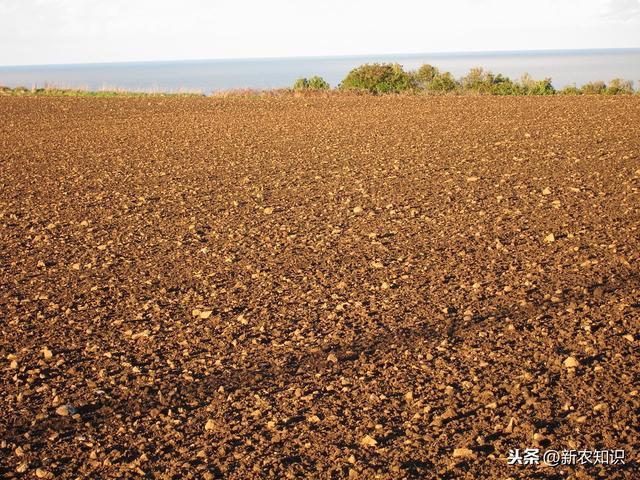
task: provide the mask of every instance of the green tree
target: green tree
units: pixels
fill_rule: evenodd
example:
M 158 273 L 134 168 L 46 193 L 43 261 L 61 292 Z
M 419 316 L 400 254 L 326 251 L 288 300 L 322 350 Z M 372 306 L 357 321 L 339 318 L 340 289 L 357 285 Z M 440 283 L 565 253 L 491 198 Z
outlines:
M 482 67 L 475 67 L 470 69 L 469 73 L 465 76 L 461 78 L 461 85 L 464 90 L 485 93 L 489 90 L 492 82 L 492 74 L 489 72 L 485 72 Z
M 305 78 L 298 78 L 294 83 L 292 88 L 296 91 L 300 91 L 305 90 L 308 88 L 308 80 Z
M 453 76 L 450 72 L 444 72 L 436 75 L 433 79 L 427 86 L 427 90 L 432 91 L 448 92 L 455 90 L 458 86 Z
M 596 81 L 592 82 L 585 83 L 581 88 L 581 92 L 585 94 L 601 94 L 605 93 L 607 87 L 606 86 L 605 82 L 601 81 Z
M 352 69 L 339 85 L 340 90 L 358 90 L 367 91 L 374 94 L 397 93 L 415 89 L 417 85 L 413 76 L 404 71 L 401 65 L 397 64 L 386 64 L 375 63 L 371 64 L 366 64 Z
M 501 74 L 493 74 L 492 72 L 483 70 L 480 66 L 471 69 L 467 75 L 461 78 L 461 85 L 464 90 L 485 94 L 500 95 L 520 95 L 524 94 L 526 89 L 520 84 L 513 81 L 508 77 Z
M 426 89 L 429 85 L 439 73 L 438 68 L 429 64 L 423 64 L 418 70 L 412 73 L 413 77 L 420 88 Z
M 561 94 L 566 95 L 579 95 L 582 93 L 580 89 L 575 86 L 575 84 L 571 85 L 568 85 L 563 88 L 560 92 Z
M 556 91 L 552 84 L 551 78 L 546 78 L 542 80 L 536 80 L 531 77 L 527 72 L 521 77 L 520 84 L 523 90 L 523 94 L 530 95 L 552 95 L 556 93 Z
M 552 84 L 551 78 L 544 78 L 546 79 L 536 81 L 533 85 L 528 88 L 526 93 L 530 95 L 553 95 L 556 93 L 555 89 Z
M 330 89 L 330 85 L 323 78 L 319 76 L 315 76 L 308 78 L 299 78 L 295 81 L 293 86 L 293 90 L 298 91 L 305 91 L 310 90 L 315 91 L 326 90 Z
M 494 75 L 489 73 L 488 78 L 490 82 L 489 88 L 489 92 L 494 95 L 519 95 L 523 94 L 523 88 L 518 84 L 514 82 L 509 78 L 500 74 Z
M 317 91 L 322 90 L 329 90 L 330 87 L 329 83 L 325 81 L 322 77 L 318 76 L 313 76 L 308 79 L 308 89 Z
M 632 81 L 616 78 L 611 80 L 604 93 L 611 95 L 624 94 L 633 94 L 633 83 Z

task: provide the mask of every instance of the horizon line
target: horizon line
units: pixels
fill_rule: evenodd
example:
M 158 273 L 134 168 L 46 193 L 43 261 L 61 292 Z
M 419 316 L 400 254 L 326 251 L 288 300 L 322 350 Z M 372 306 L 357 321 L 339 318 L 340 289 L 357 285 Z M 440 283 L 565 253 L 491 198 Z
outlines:
M 86 66 L 164 63 L 215 62 L 268 61 L 291 60 L 328 59 L 351 59 L 377 57 L 418 56 L 445 56 L 449 55 L 458 56 L 470 56 L 482 54 L 489 55 L 527 54 L 544 53 L 619 52 L 640 51 L 640 47 L 612 47 L 610 48 L 576 48 L 544 49 L 504 50 L 480 50 L 458 51 L 418 52 L 392 53 L 349 54 L 333 55 L 287 56 L 243 57 L 176 59 L 154 60 L 137 60 L 89 62 L 49 63 L 0 65 L 0 68 L 22 68 L 45 67 Z

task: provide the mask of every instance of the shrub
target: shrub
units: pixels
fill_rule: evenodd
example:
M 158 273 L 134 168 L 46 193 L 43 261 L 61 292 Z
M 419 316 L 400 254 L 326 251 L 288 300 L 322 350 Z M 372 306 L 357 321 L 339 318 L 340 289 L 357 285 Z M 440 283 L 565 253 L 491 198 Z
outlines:
M 575 84 L 573 85 L 569 85 L 564 87 L 560 92 L 561 94 L 566 95 L 579 95 L 582 93 L 580 89 L 575 86 Z
M 416 83 L 419 87 L 424 89 L 428 88 L 428 86 L 440 72 L 439 72 L 438 68 L 433 66 L 429 64 L 424 64 L 416 71 L 411 73 Z
M 523 94 L 528 95 L 552 95 L 556 93 L 556 91 L 551 82 L 551 78 L 546 78 L 542 80 L 536 80 L 531 77 L 527 72 L 521 76 L 520 84 L 523 90 Z
M 322 77 L 318 76 L 314 76 L 308 79 L 308 88 L 311 90 L 326 90 L 330 89 L 330 87 L 329 83 L 325 81 Z
M 322 77 L 318 76 L 313 76 L 308 79 L 303 77 L 304 78 L 299 78 L 295 81 L 293 86 L 293 90 L 298 91 L 311 90 L 315 91 L 326 90 L 330 89 L 329 83 L 325 81 Z
M 424 64 L 417 70 L 410 73 L 417 89 L 429 91 L 450 91 L 455 90 L 458 86 L 450 72 L 440 72 L 438 68 L 429 64 Z
M 606 90 L 606 86 L 605 82 L 601 81 L 594 81 L 596 82 L 591 82 L 584 84 L 581 88 L 581 92 L 584 94 L 603 94 Z
M 427 86 L 427 90 L 432 91 L 436 91 L 447 92 L 455 90 L 459 86 L 455 80 L 450 72 L 445 72 L 443 73 L 438 73 Z
M 536 81 L 531 85 L 527 87 L 526 92 L 527 95 L 555 95 L 556 91 L 551 82 L 551 78 L 544 78 L 546 79 Z
M 294 83 L 292 89 L 298 91 L 306 90 L 308 87 L 308 80 L 305 78 L 298 78 Z
M 633 94 L 633 82 L 628 80 L 624 80 L 619 78 L 614 78 L 616 79 L 611 80 L 604 93 L 611 95 L 624 94 Z
M 466 76 L 462 77 L 460 82 L 463 89 L 467 91 L 472 91 L 480 93 L 488 93 L 492 80 L 492 75 L 490 72 L 486 72 L 480 67 L 473 67 Z
M 490 73 L 488 74 L 489 86 L 489 92 L 494 95 L 521 95 L 525 92 L 522 86 L 514 82 L 509 78 L 500 74 L 494 76 Z
M 366 64 L 352 69 L 339 85 L 340 90 L 363 90 L 374 94 L 393 93 L 397 93 L 415 89 L 417 85 L 413 76 L 404 71 L 401 65 L 397 64 L 383 64 L 376 63 L 372 64 Z
M 479 67 L 471 69 L 467 75 L 461 78 L 461 85 L 464 90 L 469 91 L 486 94 L 499 95 L 520 95 L 526 93 L 523 87 L 509 78 L 501 74 L 494 75 L 491 71 L 485 71 Z

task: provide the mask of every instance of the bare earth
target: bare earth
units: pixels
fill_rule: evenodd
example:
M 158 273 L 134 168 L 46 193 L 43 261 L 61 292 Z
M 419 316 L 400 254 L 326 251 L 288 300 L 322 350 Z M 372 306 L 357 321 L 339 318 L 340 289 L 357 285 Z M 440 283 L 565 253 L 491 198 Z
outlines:
M 0 478 L 382 478 L 639 478 L 640 432 L 640 96 L 622 98 L 368 97 L 221 99 L 0 98 Z M 508 451 L 512 449 L 625 450 L 625 465 L 582 466 L 507 465 Z

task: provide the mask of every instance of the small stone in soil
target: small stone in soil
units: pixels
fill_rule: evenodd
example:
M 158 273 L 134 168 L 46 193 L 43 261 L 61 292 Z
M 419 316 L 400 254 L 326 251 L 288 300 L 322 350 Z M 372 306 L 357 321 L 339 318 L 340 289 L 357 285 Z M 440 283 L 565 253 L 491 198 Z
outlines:
M 77 411 L 75 407 L 69 404 L 58 407 L 56 410 L 56 414 L 60 416 L 67 416 L 74 415 Z

